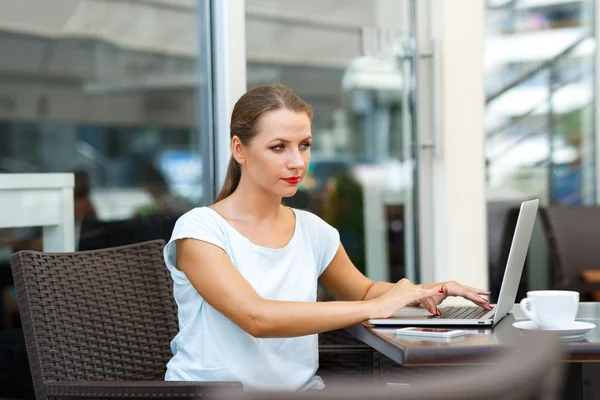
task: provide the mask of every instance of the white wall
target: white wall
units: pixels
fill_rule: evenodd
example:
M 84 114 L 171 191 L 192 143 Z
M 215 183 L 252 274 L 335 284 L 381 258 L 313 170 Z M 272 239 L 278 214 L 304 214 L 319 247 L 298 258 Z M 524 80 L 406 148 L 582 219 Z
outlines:
M 432 0 L 431 34 L 433 39 L 440 41 L 441 51 L 440 75 L 441 115 L 441 146 L 439 156 L 434 158 L 432 191 L 433 201 L 433 242 L 434 260 L 433 277 L 434 281 L 455 280 L 465 284 L 482 288 L 488 288 L 487 265 L 485 181 L 483 120 L 484 114 L 483 61 L 483 43 L 484 3 L 480 0 Z
M 596 157 L 595 165 L 596 191 L 596 204 L 600 204 L 600 163 L 598 160 L 598 156 L 600 156 L 600 118 L 596 117 L 595 120 L 595 132 L 596 136 L 594 153 Z M 597 44 L 600 38 L 600 7 L 597 3 L 594 9 L 595 9 L 595 29 L 596 35 L 595 39 L 596 43 L 596 49 L 599 49 Z M 600 90 L 600 72 L 600 51 L 596 50 L 596 61 L 595 65 L 596 71 L 596 80 L 595 78 L 596 85 L 595 89 L 596 97 Z M 600 114 L 600 101 L 596 100 L 595 107 L 596 115 Z

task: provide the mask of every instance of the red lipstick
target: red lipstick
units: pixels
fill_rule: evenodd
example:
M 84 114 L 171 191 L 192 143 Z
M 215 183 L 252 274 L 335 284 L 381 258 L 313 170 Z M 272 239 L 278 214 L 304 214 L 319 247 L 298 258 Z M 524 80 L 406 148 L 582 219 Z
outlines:
M 296 177 L 284 178 L 283 180 L 292 185 L 298 185 L 300 181 L 301 177 L 299 176 L 294 176 Z

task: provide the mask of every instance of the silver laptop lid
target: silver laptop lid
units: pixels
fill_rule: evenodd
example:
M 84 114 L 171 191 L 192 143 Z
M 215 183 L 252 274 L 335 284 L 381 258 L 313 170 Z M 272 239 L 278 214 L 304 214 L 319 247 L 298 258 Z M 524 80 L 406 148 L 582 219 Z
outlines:
M 536 217 L 539 204 L 539 199 L 523 202 L 521 205 L 511 246 L 504 275 L 498 300 L 495 311 L 493 325 L 495 325 L 510 312 L 515 302 L 519 284 L 521 277 Z

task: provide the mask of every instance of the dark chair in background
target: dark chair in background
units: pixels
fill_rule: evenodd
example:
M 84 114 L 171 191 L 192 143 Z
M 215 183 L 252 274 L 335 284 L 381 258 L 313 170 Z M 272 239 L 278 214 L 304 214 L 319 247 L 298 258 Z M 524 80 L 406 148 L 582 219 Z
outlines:
M 489 286 L 492 293 L 490 297 L 490 303 L 496 303 L 498 298 L 501 285 L 505 270 L 509 252 L 517 222 L 521 201 L 489 201 L 487 204 L 487 233 L 489 276 Z M 517 301 L 526 296 L 527 286 L 527 273 L 523 272 L 517 295 Z M 527 259 L 525 263 L 525 268 L 527 268 Z
M 473 366 L 458 370 L 454 369 L 441 372 L 431 372 L 417 378 L 405 380 L 405 385 L 379 386 L 356 382 L 349 384 L 332 385 L 323 391 L 311 391 L 299 393 L 244 393 L 238 398 L 258 400 L 273 400 L 283 398 L 293 400 L 360 400 L 364 399 L 375 400 L 393 399 L 414 400 L 426 399 L 431 400 L 551 400 L 559 398 L 564 380 L 563 366 L 560 362 L 565 352 L 557 336 L 547 332 L 536 332 L 525 336 L 517 346 L 506 354 L 498 357 L 491 357 L 485 362 L 493 365 Z
M 160 240 L 145 243 L 86 252 L 64 253 L 50 253 L 23 251 L 12 255 L 11 261 L 29 360 L 37 399 L 58 398 L 62 399 L 100 397 L 119 399 L 124 398 L 166 398 L 175 399 L 205 396 L 225 388 L 241 390 L 240 383 L 222 383 L 164 382 L 166 364 L 171 357 L 170 342 L 178 331 L 177 310 L 172 294 L 172 282 L 163 262 L 162 251 L 165 241 Z
M 559 289 L 572 290 L 580 292 L 581 301 L 592 300 L 595 292 L 600 291 L 600 282 L 593 282 L 593 274 L 600 274 L 600 207 L 557 207 L 544 208 L 541 213 L 548 239 L 551 255 L 553 287 Z
M 179 217 L 170 215 L 151 215 L 147 216 L 138 216 L 127 220 L 111 221 L 100 221 L 93 218 L 85 218 L 82 223 L 80 233 L 78 249 L 81 251 L 94 250 L 127 245 L 148 241 L 161 239 L 167 242 L 169 241 L 175 224 Z
M 319 334 L 319 369 L 316 373 L 324 380 L 326 384 L 331 380 L 344 379 L 344 380 L 353 381 L 357 379 L 377 384 L 381 381 L 380 372 L 382 368 L 382 360 L 385 356 L 381 354 L 343 330 L 336 330 Z

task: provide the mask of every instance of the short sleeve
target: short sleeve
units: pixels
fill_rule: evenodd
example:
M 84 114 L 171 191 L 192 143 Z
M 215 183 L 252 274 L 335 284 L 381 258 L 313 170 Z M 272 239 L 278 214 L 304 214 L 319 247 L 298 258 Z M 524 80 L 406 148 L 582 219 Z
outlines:
M 340 243 L 340 236 L 338 230 L 316 215 L 305 211 L 301 213 L 301 214 L 309 227 L 312 243 L 317 259 L 317 268 L 318 276 L 320 276 L 331 262 L 339 249 Z
M 178 219 L 174 227 L 171 238 L 165 247 L 163 253 L 165 263 L 172 275 L 174 280 L 179 277 L 185 277 L 182 271 L 178 270 L 176 266 L 176 241 L 180 239 L 191 238 L 209 243 L 226 250 L 226 238 L 219 221 L 218 221 L 208 208 L 204 207 L 194 209 L 183 215 Z

